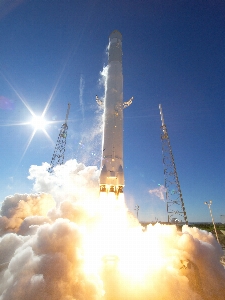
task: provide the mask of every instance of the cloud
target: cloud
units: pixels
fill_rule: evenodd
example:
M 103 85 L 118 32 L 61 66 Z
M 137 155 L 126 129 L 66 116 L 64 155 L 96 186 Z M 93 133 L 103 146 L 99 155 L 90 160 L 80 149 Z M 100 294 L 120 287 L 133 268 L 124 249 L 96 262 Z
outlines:
M 106 300 L 113 299 L 120 300 L 129 299 L 133 300 L 152 299 L 156 300 L 177 298 L 183 300 L 225 299 L 224 285 L 225 271 L 220 262 L 222 252 L 221 247 L 211 233 L 186 226 L 182 226 L 182 232 L 177 230 L 175 225 L 150 224 L 144 232 L 136 218 L 129 213 L 122 196 L 116 200 L 104 194 L 99 197 L 98 190 L 98 182 L 99 170 L 95 167 L 88 167 L 73 160 L 69 160 L 65 164 L 54 168 L 53 173 L 49 174 L 47 170 L 49 165 L 45 163 L 41 166 L 31 166 L 29 179 L 34 181 L 34 191 L 43 193 L 37 194 L 8 196 L 2 204 L 1 213 L 1 225 L 4 229 L 0 238 L 0 300 L 16 299 L 21 300 L 37 300 L 41 299 L 56 300 Z
M 79 99 L 82 115 L 83 120 L 84 118 L 84 108 L 83 97 L 83 93 L 85 85 L 84 79 L 82 75 L 80 77 L 79 93 Z
M 99 80 L 99 84 L 100 88 L 102 85 L 105 89 L 106 88 L 106 84 L 108 73 L 108 65 L 106 66 L 104 66 L 102 72 L 101 70 Z
M 149 193 L 154 195 L 159 198 L 159 199 L 164 201 L 165 199 L 166 188 L 162 185 L 159 186 L 159 187 L 155 189 L 149 190 Z
M 40 166 L 32 165 L 29 170 L 30 175 L 27 178 L 34 181 L 33 188 L 36 193 L 44 192 L 52 195 L 52 196 L 58 204 L 64 200 L 74 201 L 83 200 L 87 201 L 88 198 L 96 197 L 98 194 L 98 185 L 99 171 L 96 166 L 90 166 L 86 167 L 83 163 L 79 163 L 75 159 L 64 162 L 65 164 L 56 166 L 53 173 L 51 175 L 48 171 L 49 165 L 48 163 L 44 163 Z
M 45 224 L 40 227 L 35 235 L 31 238 L 23 242 L 16 250 L 1 281 L 0 288 L 1 299 L 16 299 L 20 300 L 31 299 L 57 299 L 61 300 L 68 299 L 100 299 L 103 292 L 102 286 L 98 278 L 89 278 L 85 275 L 82 267 L 83 263 L 82 256 L 82 237 L 79 229 L 77 225 L 65 219 L 58 219 L 52 224 Z
M 6 197 L 2 204 L 1 210 L 0 223 L 0 236 L 6 232 L 16 232 L 19 230 L 20 226 L 25 218 L 31 216 L 46 216 L 50 208 L 52 208 L 55 206 L 55 202 L 51 195 L 44 193 L 38 194 L 14 194 L 16 195 Z

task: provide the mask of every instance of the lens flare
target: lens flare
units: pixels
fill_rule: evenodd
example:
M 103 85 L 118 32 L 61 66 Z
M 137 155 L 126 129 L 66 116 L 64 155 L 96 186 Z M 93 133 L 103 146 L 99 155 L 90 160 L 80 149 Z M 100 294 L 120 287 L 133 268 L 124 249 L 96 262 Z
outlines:
M 37 130 L 44 130 L 46 125 L 47 125 L 47 123 L 45 119 L 41 116 L 33 116 L 33 119 L 31 121 L 31 125 Z

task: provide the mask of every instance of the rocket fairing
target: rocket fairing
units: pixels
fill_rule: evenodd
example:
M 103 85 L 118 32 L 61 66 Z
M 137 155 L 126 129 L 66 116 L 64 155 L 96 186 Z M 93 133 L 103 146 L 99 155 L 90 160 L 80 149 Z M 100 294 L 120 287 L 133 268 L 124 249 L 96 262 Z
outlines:
M 116 194 L 123 193 L 124 182 L 123 159 L 123 109 L 131 104 L 133 99 L 132 97 L 128 102 L 123 103 L 123 85 L 122 62 L 122 34 L 116 30 L 109 35 L 108 58 L 108 67 L 105 91 L 104 108 L 104 121 L 103 142 L 102 155 L 100 179 L 100 192 L 113 192 Z

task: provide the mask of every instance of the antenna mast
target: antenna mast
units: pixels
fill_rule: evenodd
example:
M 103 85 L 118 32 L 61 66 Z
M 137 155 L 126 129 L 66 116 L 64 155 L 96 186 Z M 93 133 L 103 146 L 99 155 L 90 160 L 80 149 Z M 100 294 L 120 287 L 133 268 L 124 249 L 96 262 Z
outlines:
M 161 127 L 162 133 L 161 131 L 162 148 L 163 160 L 164 170 L 165 184 L 166 192 L 167 208 L 168 218 L 168 222 L 171 223 L 171 221 L 176 222 L 176 219 L 182 219 L 179 221 L 185 222 L 185 224 L 188 224 L 187 216 L 186 213 L 183 199 L 175 163 L 169 138 L 167 128 L 165 124 L 161 104 L 159 104 L 159 108 L 160 112 L 162 125 Z
M 49 173 L 52 173 L 55 166 L 60 165 L 64 163 L 64 157 L 66 142 L 67 133 L 68 127 L 67 123 L 70 109 L 70 103 L 68 103 L 68 106 L 65 121 L 62 125 L 59 133 L 57 141 L 52 158 L 50 167 L 48 170 Z

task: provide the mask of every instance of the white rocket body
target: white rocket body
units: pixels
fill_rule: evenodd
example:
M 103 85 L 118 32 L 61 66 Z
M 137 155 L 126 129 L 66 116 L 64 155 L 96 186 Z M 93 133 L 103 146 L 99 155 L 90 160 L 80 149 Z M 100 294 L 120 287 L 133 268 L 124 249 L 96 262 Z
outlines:
M 100 180 L 100 192 L 113 192 L 118 194 L 123 192 L 124 183 L 123 160 L 123 85 L 122 62 L 122 34 L 116 30 L 110 34 L 109 39 L 108 62 L 108 70 L 105 94 L 104 109 L 104 124 L 103 141 L 102 156 Z

